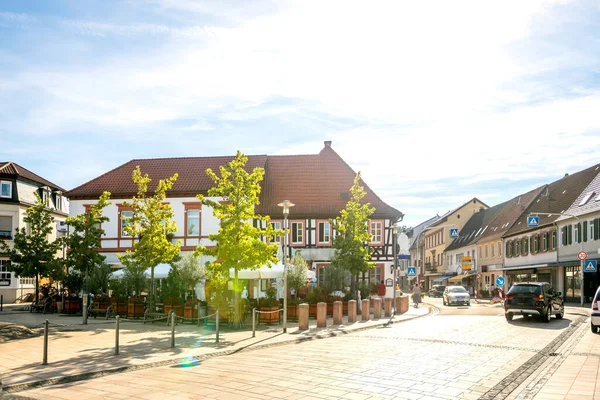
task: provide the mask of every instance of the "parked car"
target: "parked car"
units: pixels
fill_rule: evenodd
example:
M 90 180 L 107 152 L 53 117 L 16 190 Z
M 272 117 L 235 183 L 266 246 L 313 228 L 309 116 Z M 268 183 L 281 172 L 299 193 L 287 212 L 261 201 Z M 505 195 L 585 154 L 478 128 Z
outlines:
M 431 297 L 442 297 L 445 289 L 445 286 L 441 285 L 435 285 L 429 290 L 428 295 Z
M 591 325 L 591 329 L 593 333 L 598 333 L 598 332 L 600 328 L 600 286 L 596 291 L 592 304 Z
M 470 306 L 470 296 L 464 287 L 460 286 L 449 286 L 444 289 L 443 295 L 443 305 L 461 304 L 465 304 Z
M 516 313 L 525 317 L 538 316 L 545 322 L 549 322 L 553 314 L 558 319 L 562 319 L 564 315 L 564 303 L 561 296 L 561 292 L 557 292 L 549 283 L 543 282 L 530 282 L 526 283 L 517 283 L 512 286 L 506 295 L 504 304 L 506 321 L 511 321 Z

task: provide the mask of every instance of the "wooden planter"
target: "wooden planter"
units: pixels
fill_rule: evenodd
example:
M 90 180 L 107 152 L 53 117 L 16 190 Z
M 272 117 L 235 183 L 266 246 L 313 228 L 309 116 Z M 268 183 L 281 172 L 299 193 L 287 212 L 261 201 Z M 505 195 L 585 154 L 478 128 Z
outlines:
M 128 302 L 127 307 L 127 317 L 130 318 L 140 318 L 144 317 L 145 309 L 145 304 L 143 303 L 138 303 Z
M 94 302 L 93 307 L 95 309 L 106 309 L 111 305 L 110 300 L 106 301 L 104 301 Z
M 183 313 L 184 318 L 189 319 L 197 319 L 198 317 L 198 309 L 194 306 L 188 305 L 190 306 L 184 306 Z
M 309 317 L 312 318 L 316 318 L 317 316 L 317 304 L 309 304 Z
M 121 315 L 119 316 L 127 315 L 128 310 L 127 307 L 127 302 L 123 301 L 117 302 L 119 301 L 115 301 L 111 303 L 111 305 L 113 310 L 113 314 L 116 315 Z
M 260 313 L 260 320 L 259 318 L 260 323 L 269 323 L 267 324 L 275 323 L 279 323 L 279 312 L 273 312 L 269 313 Z M 279 310 L 279 307 L 262 307 L 261 306 L 260 311 L 275 311 Z
M 174 310 L 176 315 L 182 317 L 184 316 L 184 309 L 183 305 L 178 304 L 174 305 L 170 304 L 164 304 L 164 314 L 168 315 L 171 310 Z
M 299 314 L 299 306 L 297 305 L 288 305 L 287 308 L 287 316 L 288 320 L 292 320 L 294 321 L 298 320 Z
M 326 315 L 329 316 L 333 316 L 333 302 L 329 302 L 331 303 L 327 303 L 326 310 Z
M 228 316 L 227 307 L 222 305 L 219 309 L 219 324 L 223 324 L 228 322 Z M 209 314 L 208 320 L 211 324 L 216 322 L 216 316 L 212 314 L 215 314 L 218 307 L 209 305 L 207 308 L 208 308 L 208 316 Z
M 81 299 L 77 298 L 73 299 L 72 298 L 69 298 L 65 299 L 65 305 L 63 311 L 64 313 L 71 314 L 76 314 L 81 312 L 82 308 L 82 306 Z
M 343 302 L 342 305 L 342 314 L 346 316 L 348 315 L 348 302 Z

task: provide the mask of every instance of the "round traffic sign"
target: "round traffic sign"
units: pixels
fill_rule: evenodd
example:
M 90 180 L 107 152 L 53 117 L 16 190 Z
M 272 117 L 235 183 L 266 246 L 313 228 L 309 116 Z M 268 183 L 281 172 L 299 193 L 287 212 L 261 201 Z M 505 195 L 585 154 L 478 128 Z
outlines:
M 581 260 L 586 260 L 588 255 L 587 254 L 585 251 L 580 251 L 578 254 L 578 259 Z
M 482 277 L 481 273 L 478 273 L 477 275 L 477 279 L 481 279 Z
M 498 276 L 496 279 L 496 285 L 499 286 L 503 286 L 505 282 L 504 278 L 502 276 Z

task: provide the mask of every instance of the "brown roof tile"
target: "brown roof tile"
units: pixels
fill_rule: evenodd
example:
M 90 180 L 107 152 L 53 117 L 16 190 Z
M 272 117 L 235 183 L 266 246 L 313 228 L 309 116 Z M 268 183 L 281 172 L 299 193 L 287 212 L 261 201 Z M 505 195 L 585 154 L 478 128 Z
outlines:
M 553 213 L 553 216 L 539 215 L 539 227 L 550 225 L 560 217 L 560 213 L 567 211 L 574 202 L 597 175 L 600 163 L 578 172 L 564 177 L 547 185 L 529 205 L 503 237 L 509 236 L 521 233 L 526 231 L 538 229 L 538 227 L 527 227 L 527 216 L 531 213 Z
M 9 161 L 10 162 L 0 162 L 0 175 L 19 177 L 50 187 L 53 189 L 61 191 L 65 191 L 66 190 L 57 185 L 47 180 L 23 167 L 13 162 Z
M 214 157 L 159 158 L 155 159 L 134 159 L 94 179 L 67 192 L 67 196 L 71 199 L 84 198 L 97 198 L 105 191 L 111 192 L 111 198 L 123 198 L 130 197 L 138 191 L 132 180 L 132 173 L 136 166 L 139 166 L 143 174 L 148 174 L 152 180 L 147 190 L 154 191 L 159 180 L 168 178 L 178 173 L 178 178 L 168 196 L 171 197 L 184 194 L 191 195 L 204 193 L 214 185 L 206 171 L 209 167 L 219 175 L 219 167 L 234 159 L 235 155 Z M 249 172 L 258 166 L 264 168 L 267 156 L 263 155 L 248 156 L 246 167 Z
M 289 218 L 300 217 L 330 218 L 338 215 L 340 210 L 344 209 L 350 197 L 342 197 L 343 193 L 349 195 L 356 173 L 348 165 L 327 143 L 322 151 L 315 155 L 269 156 L 267 161 L 265 179 L 261 195 L 261 204 L 256 208 L 259 214 L 275 216 L 281 214 L 281 208 L 276 205 L 286 199 L 297 205 L 291 209 Z M 390 218 L 395 221 L 401 217 L 401 212 L 383 202 L 361 179 L 361 184 L 367 193 L 364 200 L 376 209 L 372 218 Z

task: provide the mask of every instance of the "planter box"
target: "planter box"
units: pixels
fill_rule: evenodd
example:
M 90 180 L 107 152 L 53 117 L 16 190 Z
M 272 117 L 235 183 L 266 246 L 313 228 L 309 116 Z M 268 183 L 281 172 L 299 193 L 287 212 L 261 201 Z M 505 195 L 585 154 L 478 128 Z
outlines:
M 127 302 L 123 301 L 119 302 L 117 302 L 116 301 L 111 303 L 111 305 L 113 309 L 113 314 L 122 316 L 127 315 Z
M 326 308 L 326 315 L 329 316 L 333 316 L 333 304 L 332 302 L 328 302 Z
M 110 305 L 111 304 L 110 301 L 101 301 L 97 302 L 94 302 L 93 307 L 95 309 L 107 309 Z
M 130 318 L 140 318 L 144 317 L 145 308 L 145 304 L 143 303 L 136 303 L 128 302 L 127 307 L 127 317 Z
M 272 313 L 259 314 L 260 318 L 259 321 L 262 323 L 279 323 L 279 312 L 270 312 Z M 262 307 L 261 306 L 260 311 L 275 311 L 279 310 L 279 307 Z
M 292 320 L 294 321 L 298 320 L 299 314 L 299 306 L 297 305 L 288 305 L 287 310 L 287 316 L 288 320 Z
M 346 316 L 348 315 L 348 302 L 343 302 L 342 305 L 342 314 Z
M 65 305 L 63 311 L 64 313 L 71 314 L 76 314 L 81 312 L 82 310 L 82 306 L 81 299 L 76 298 L 78 299 L 65 299 Z
M 185 319 L 197 319 L 198 317 L 198 309 L 193 306 L 184 306 L 183 315 Z
M 174 310 L 176 315 L 182 317 L 184 316 L 184 312 L 183 310 L 184 306 L 182 305 L 178 305 L 164 304 L 164 314 L 167 315 L 168 315 L 171 310 Z
M 316 318 L 317 316 L 317 304 L 309 304 L 309 317 L 312 318 Z
M 219 325 L 224 324 L 228 322 L 228 316 L 227 307 L 222 305 L 219 309 Z M 209 305 L 207 309 L 208 315 L 208 320 L 211 324 L 216 322 L 216 316 L 212 314 L 216 314 L 217 307 L 215 306 L 211 306 Z

